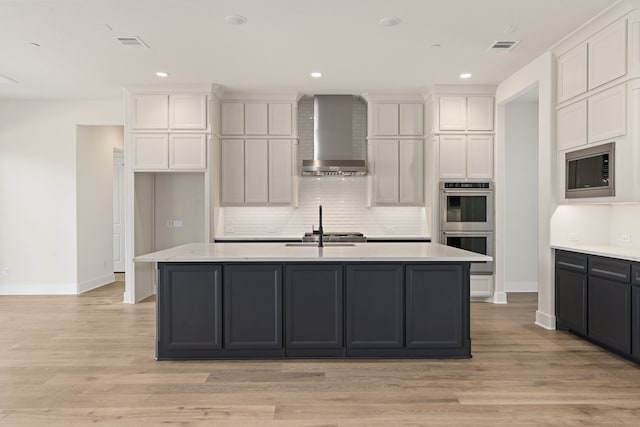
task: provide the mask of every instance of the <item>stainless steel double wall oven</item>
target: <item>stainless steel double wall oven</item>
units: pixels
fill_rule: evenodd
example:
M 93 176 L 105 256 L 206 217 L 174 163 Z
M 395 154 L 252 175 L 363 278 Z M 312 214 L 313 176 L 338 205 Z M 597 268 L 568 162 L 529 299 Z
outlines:
M 494 200 L 494 182 L 483 181 L 465 182 L 440 181 L 440 240 L 443 244 L 487 255 L 494 256 L 495 245 Z M 471 267 L 471 274 L 494 274 L 494 262 L 486 262 L 484 263 L 473 263 Z

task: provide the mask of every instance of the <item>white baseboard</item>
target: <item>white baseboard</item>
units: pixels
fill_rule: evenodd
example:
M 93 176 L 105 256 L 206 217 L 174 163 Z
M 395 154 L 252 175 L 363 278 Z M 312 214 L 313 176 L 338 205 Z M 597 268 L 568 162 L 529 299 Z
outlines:
M 0 285 L 0 295 L 75 295 L 77 292 L 77 288 L 76 284 L 27 284 L 23 285 L 11 284 Z
M 505 281 L 504 283 L 506 292 L 538 292 L 538 281 Z
M 535 324 L 543 328 L 550 330 L 556 330 L 556 317 L 539 311 L 536 311 L 536 317 Z
M 77 287 L 77 293 L 79 294 L 84 293 L 97 288 L 111 283 L 115 281 L 115 273 L 111 273 L 104 276 L 95 278 L 78 284 Z
M 494 294 L 492 302 L 495 304 L 507 304 L 507 294 L 504 292 L 496 292 Z

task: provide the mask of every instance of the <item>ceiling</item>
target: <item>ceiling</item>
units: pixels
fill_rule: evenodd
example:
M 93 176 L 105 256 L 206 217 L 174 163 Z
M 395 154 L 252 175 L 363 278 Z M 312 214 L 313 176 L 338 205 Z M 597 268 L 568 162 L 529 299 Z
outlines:
M 539 55 L 616 0 L 240 0 L 0 0 L 0 75 L 15 81 L 0 78 L 0 98 L 88 98 L 120 96 L 122 86 L 139 85 L 219 84 L 230 90 L 317 93 L 353 93 L 420 90 L 434 84 L 497 84 Z M 509 53 L 497 53 L 487 50 L 496 40 L 520 40 L 519 44 Z M 114 38 L 139 35 L 150 48 L 124 48 Z M 225 16 L 235 14 L 248 18 L 244 26 L 225 23 Z M 383 17 L 398 17 L 402 22 L 388 28 L 378 23 Z M 459 78 L 461 72 L 472 72 L 472 78 L 463 81 Z M 323 78 L 313 79 L 308 75 L 313 71 L 323 72 Z M 161 80 L 155 71 L 166 71 L 171 75 Z

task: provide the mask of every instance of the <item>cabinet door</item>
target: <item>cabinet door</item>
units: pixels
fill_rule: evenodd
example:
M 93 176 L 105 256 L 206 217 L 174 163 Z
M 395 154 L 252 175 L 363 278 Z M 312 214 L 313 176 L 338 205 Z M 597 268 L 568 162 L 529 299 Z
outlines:
M 596 95 L 592 96 L 588 99 L 588 139 L 589 143 L 605 140 L 626 134 L 626 120 L 627 114 L 626 85 L 623 84 L 607 90 Z
M 442 96 L 439 100 L 439 126 L 441 131 L 445 131 L 450 130 L 457 131 L 466 129 L 466 96 Z
M 245 140 L 245 163 L 244 172 L 245 188 L 244 192 L 246 204 L 267 204 L 268 200 L 268 141 L 260 139 L 258 140 Z
M 223 204 L 240 204 L 244 203 L 244 193 L 245 189 L 244 172 L 244 140 L 222 140 L 221 145 L 221 200 Z
M 587 334 L 587 275 L 563 269 L 559 269 L 556 264 L 555 282 L 556 302 L 556 320 L 558 328 L 567 328 L 582 334 Z
M 244 116 L 244 104 L 240 102 L 223 102 L 221 106 L 221 129 L 222 135 L 244 135 L 244 125 L 245 121 Z
M 598 277 L 590 276 L 588 284 L 588 333 L 589 337 L 626 354 L 631 354 L 631 288 L 629 284 L 616 282 Z
M 268 189 L 269 202 L 273 204 L 286 204 L 291 203 L 292 197 L 293 172 L 292 169 L 292 144 L 290 140 L 269 140 L 268 167 L 268 173 L 269 177 L 268 181 L 269 191 Z
M 346 349 L 353 348 L 367 349 L 386 348 L 399 348 L 403 347 L 403 270 L 402 265 L 346 265 Z
M 144 170 L 166 170 L 168 167 L 168 135 L 164 134 L 132 134 L 133 155 L 133 169 L 141 171 Z
M 131 109 L 132 129 L 168 129 L 168 95 L 152 94 L 140 94 L 138 95 L 133 95 Z
M 245 116 L 244 130 L 246 135 L 267 135 L 268 131 L 268 104 L 265 102 L 248 102 L 244 104 L 244 118 Z
M 285 317 L 286 321 L 285 332 L 285 343 L 286 348 L 311 349 L 338 349 L 343 347 L 343 298 L 342 265 L 319 265 L 286 265 L 285 294 Z
M 172 129 L 207 129 L 207 95 L 193 94 L 188 95 L 170 95 L 169 100 L 169 127 Z
M 397 103 L 373 103 L 373 121 L 372 125 L 373 135 L 383 136 L 388 135 L 398 135 L 399 131 L 399 107 Z
M 218 265 L 206 264 L 187 264 L 183 263 L 167 264 L 162 263 L 160 267 L 161 278 L 158 291 L 158 323 L 159 341 L 158 356 L 170 356 L 163 353 L 169 350 L 197 350 L 218 349 L 222 348 L 222 305 L 221 301 L 222 267 Z
M 587 91 L 587 47 L 586 43 L 576 47 L 564 54 L 558 57 L 558 62 L 557 66 L 558 74 L 558 102 L 563 102 Z
M 440 178 L 466 178 L 466 136 L 462 135 L 440 135 L 439 153 L 439 157 Z
M 269 103 L 268 120 L 269 125 L 268 127 L 269 135 L 291 135 L 293 128 L 293 111 L 291 103 Z
M 467 138 L 467 178 L 484 178 L 488 179 L 493 178 L 493 155 L 494 137 L 489 135 L 469 135 Z
M 403 204 L 414 204 L 418 205 L 422 204 L 424 191 L 423 162 L 423 140 L 399 140 L 399 202 Z
M 375 191 L 375 201 L 382 204 L 389 203 L 398 203 L 399 197 L 399 165 L 398 140 L 380 140 L 374 142 L 374 169 Z
M 278 265 L 224 265 L 224 289 L 223 293 L 224 305 L 224 341 L 226 349 L 277 349 L 283 347 L 282 334 L 282 267 Z
M 588 53 L 589 71 L 588 75 L 589 89 L 593 89 L 608 82 L 625 75 L 627 70 L 627 40 L 626 19 L 622 19 L 593 36 L 588 42 Z
M 585 99 L 563 108 L 557 111 L 557 145 L 558 150 L 563 150 L 583 145 L 587 143 L 587 100 Z
M 419 136 L 423 134 L 424 130 L 423 124 L 424 122 L 424 117 L 423 104 L 419 103 L 403 103 L 399 105 L 399 134 L 403 136 Z
M 437 265 L 406 265 L 406 348 L 439 348 L 446 347 L 457 348 L 465 346 L 469 338 L 468 323 L 469 286 L 466 280 L 462 265 Z
M 494 98 L 491 96 L 469 96 L 467 99 L 467 130 L 472 131 L 492 131 L 494 128 Z
M 632 354 L 634 358 L 640 359 L 640 286 L 632 285 L 632 323 L 631 328 L 632 334 Z
M 173 134 L 169 136 L 169 168 L 173 170 L 204 170 L 206 167 L 206 136 L 195 134 Z

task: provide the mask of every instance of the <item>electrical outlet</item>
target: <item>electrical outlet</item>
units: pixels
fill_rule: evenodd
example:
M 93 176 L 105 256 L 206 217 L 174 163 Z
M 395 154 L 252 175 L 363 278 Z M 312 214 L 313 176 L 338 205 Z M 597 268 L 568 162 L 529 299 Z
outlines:
M 229 226 L 226 226 L 225 229 L 225 233 L 234 233 L 234 231 L 233 227 Z
M 275 234 L 276 232 L 276 228 L 274 227 L 268 227 L 267 229 L 267 233 L 271 234 Z
M 8 267 L 4 267 L 3 270 L 3 276 L 8 277 L 11 275 L 11 269 Z
M 621 242 L 626 243 L 631 243 L 631 235 L 626 234 L 622 234 L 620 237 Z
M 578 234 L 574 233 L 570 233 L 568 236 L 568 240 L 574 242 L 579 240 L 579 238 Z

